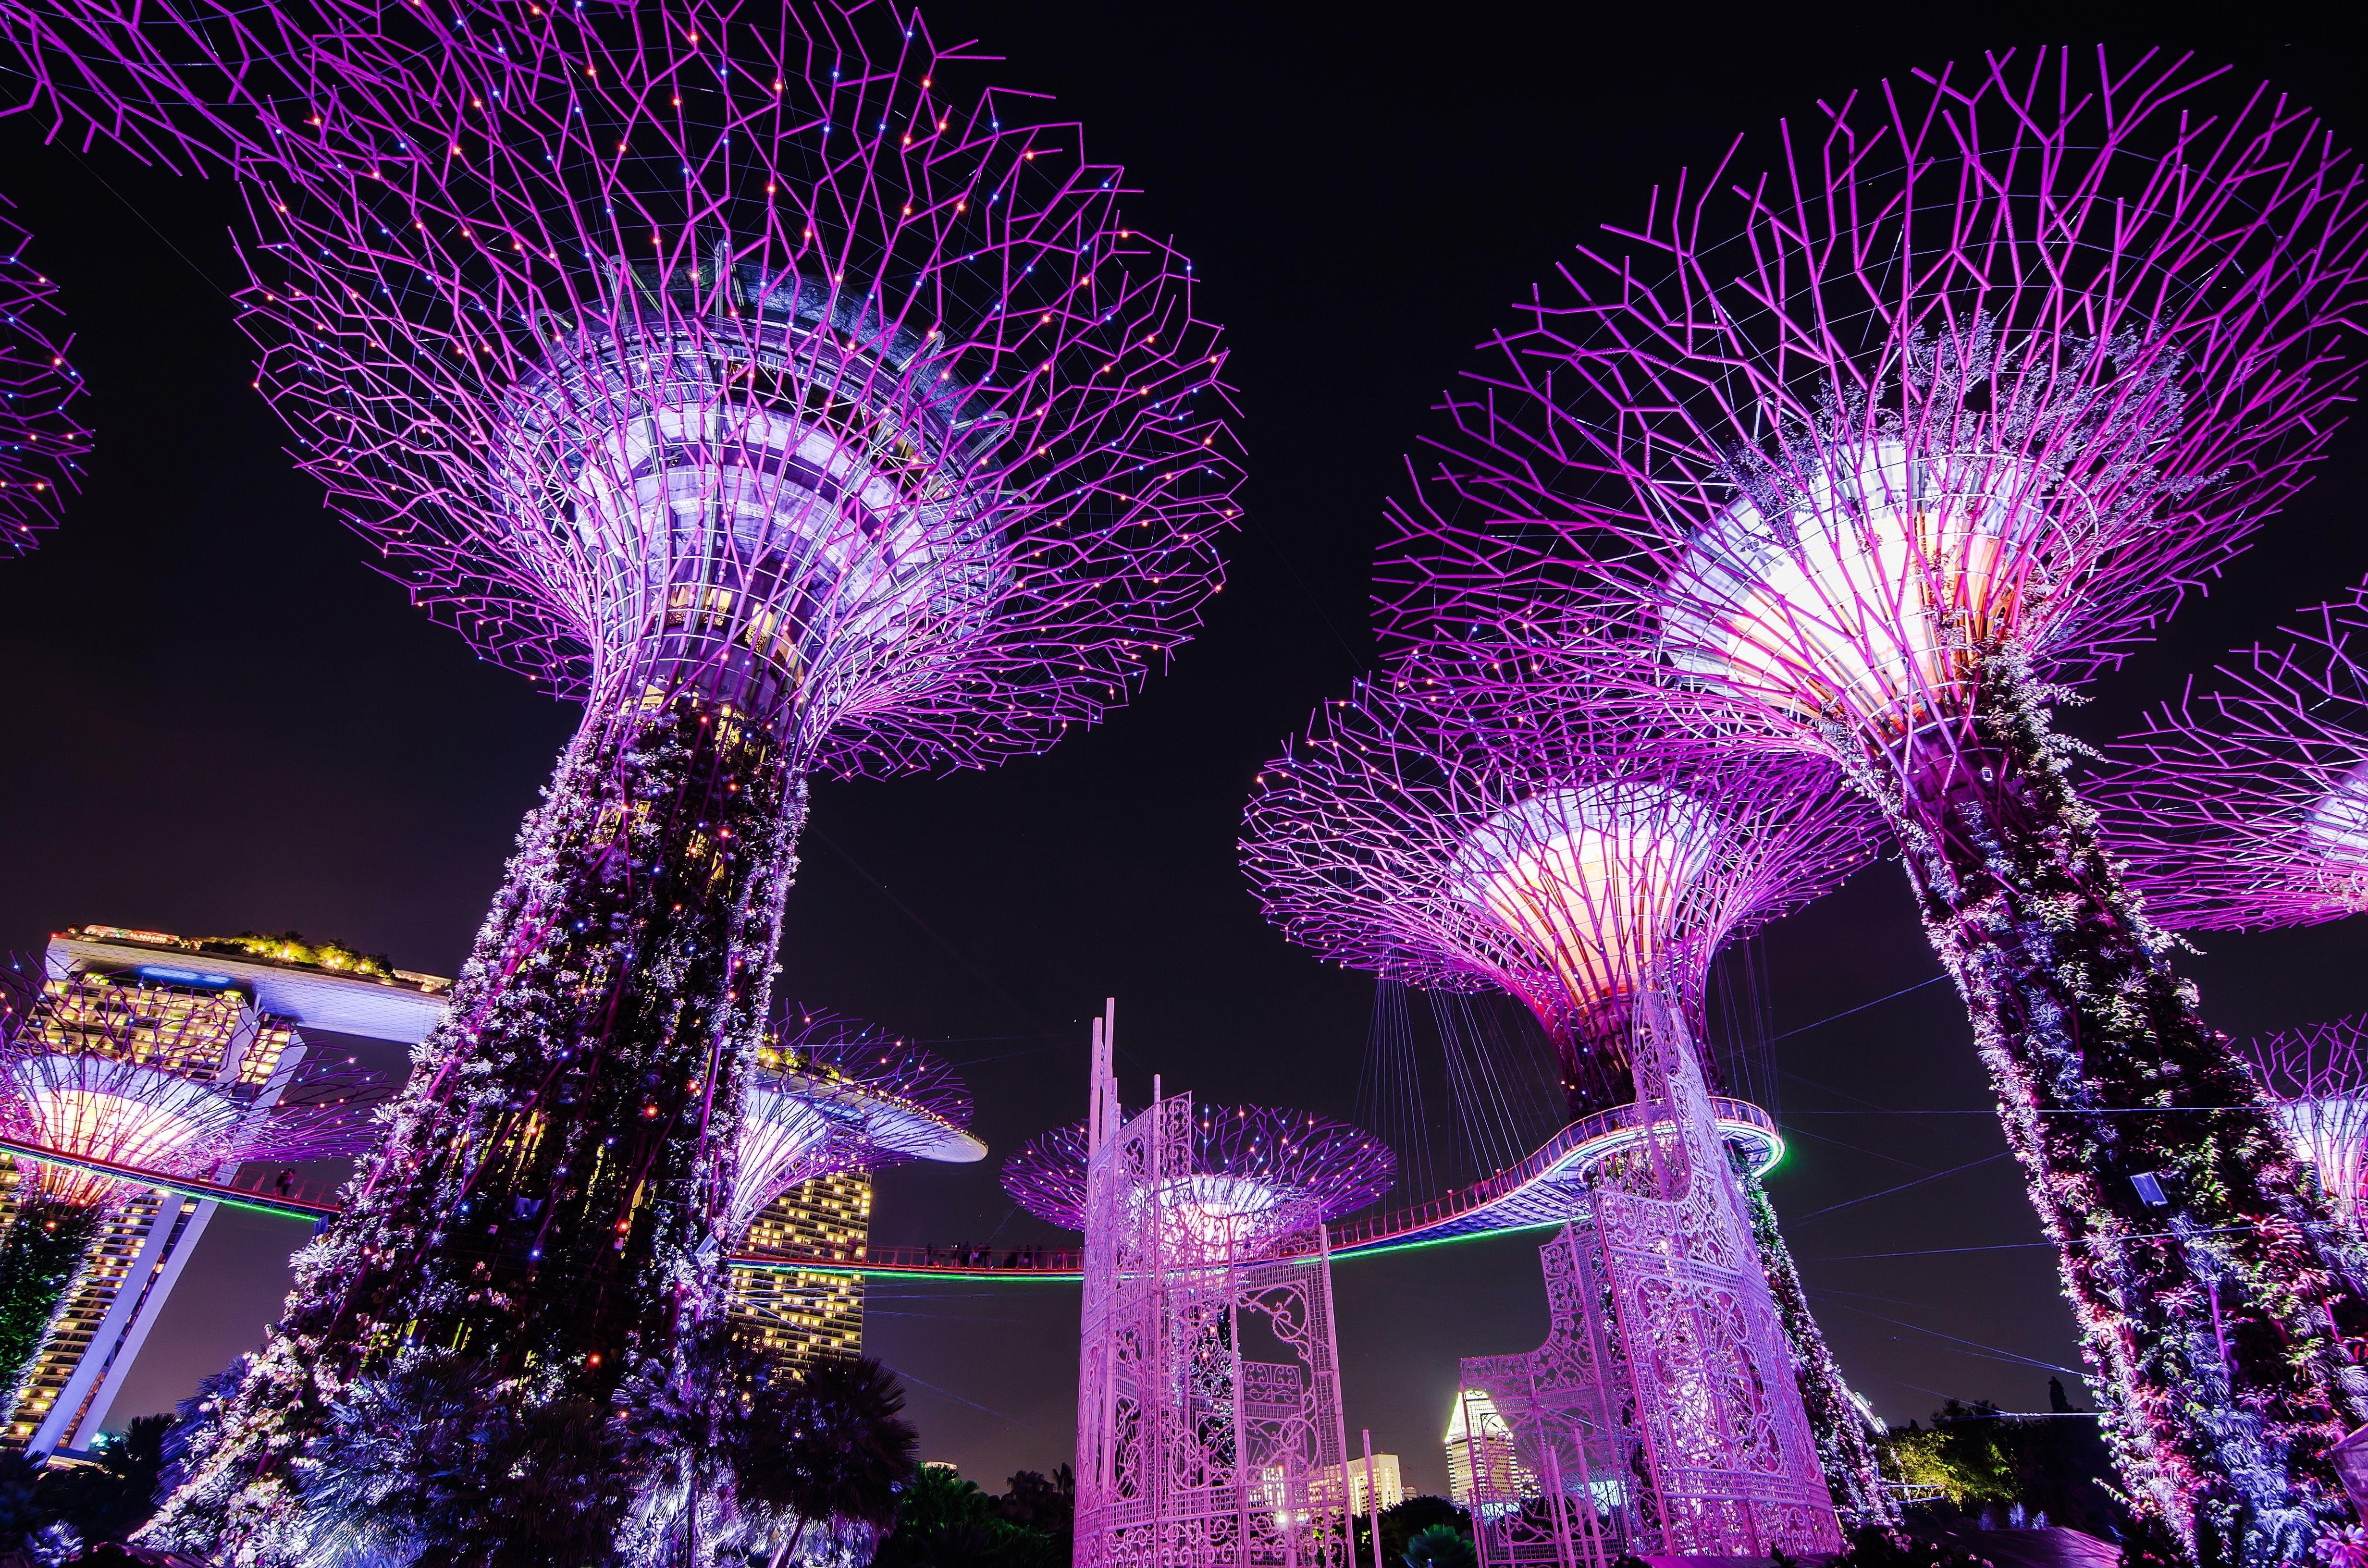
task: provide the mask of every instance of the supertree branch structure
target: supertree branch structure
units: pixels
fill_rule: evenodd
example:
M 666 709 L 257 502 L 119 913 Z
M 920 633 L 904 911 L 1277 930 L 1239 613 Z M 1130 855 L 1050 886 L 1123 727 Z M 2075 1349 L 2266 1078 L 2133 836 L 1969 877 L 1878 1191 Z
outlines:
M 450 1023 L 423 1046 L 383 1146 L 341 1220 L 301 1260 L 296 1299 L 200 1471 L 152 1532 L 160 1542 L 269 1554 L 295 1495 L 279 1455 L 300 1450 L 341 1385 L 412 1340 L 482 1361 L 528 1404 L 606 1400 L 627 1372 L 720 1316 L 742 1071 L 761 1039 L 806 775 L 984 766 L 1038 750 L 1116 705 L 1187 636 L 1216 578 L 1215 541 L 1234 509 L 1215 330 L 1194 316 L 1190 264 L 1121 220 L 1122 178 L 1028 98 L 973 85 L 970 62 L 910 26 L 825 1 L 788 11 L 495 12 L 448 38 L 432 17 L 373 18 L 422 48 L 330 45 L 302 102 L 282 101 L 274 156 L 237 153 L 255 221 L 247 318 L 265 353 L 258 382 L 298 430 L 301 459 L 421 605 L 542 687 L 586 705 L 454 992 Z
M 1396 1169 L 1395 1153 L 1363 1129 L 1309 1113 L 1265 1107 L 1199 1105 L 1190 1117 L 1190 1163 L 1162 1173 L 1174 1218 L 1194 1245 L 1219 1258 L 1253 1259 L 1371 1203 L 1391 1187 Z M 1088 1214 L 1089 1123 L 1079 1122 L 1048 1131 L 1022 1147 L 1004 1164 L 1002 1184 L 1013 1199 L 1039 1218 L 1070 1230 L 1085 1231 Z
M 2368 1228 L 2368 1017 L 2356 1017 L 2258 1038 L 2243 1048 L 2275 1107 L 2276 1114 L 2314 1171 L 2330 1204 L 2353 1227 Z
M 1366 686 L 1319 710 L 1304 743 L 1265 767 L 1247 812 L 1243 863 L 1271 919 L 1295 940 L 1340 963 L 1429 988 L 1506 990 L 1531 1007 L 1555 1046 L 1574 1117 L 1632 1100 L 1636 1009 L 1647 994 L 1675 1002 L 1699 1040 L 1708 970 L 1724 945 L 1831 889 L 1868 860 L 1873 813 L 1843 788 L 1838 768 L 1817 757 L 1757 758 L 1644 730 L 1614 702 L 1582 710 L 1543 701 L 1467 711 L 1430 676 L 1410 674 Z M 1824 1469 L 1838 1503 L 1851 1518 L 1875 1524 L 1895 1517 L 1864 1424 L 1823 1337 L 1759 1178 L 1745 1165 L 1737 1173 Z
M 1242 863 L 1272 923 L 1324 958 L 1424 988 L 1511 993 L 1534 1012 L 1556 1050 L 1573 1116 L 1632 1098 L 1628 1050 L 1638 997 L 1663 992 L 1685 1009 L 1698 1032 L 1709 964 L 1724 945 L 1834 888 L 1869 858 L 1873 814 L 1843 788 L 1839 770 L 1820 758 L 1746 758 L 1684 737 L 1650 733 L 1615 701 L 1583 710 L 1546 702 L 1468 704 L 1414 672 L 1369 683 L 1318 710 L 1304 742 L 1264 767 L 1247 812 Z
M 2129 879 L 2145 896 L 2148 915 L 2174 929 L 2245 929 L 2319 923 L 2368 910 L 2368 679 L 2353 644 L 2368 629 L 2368 588 L 2354 588 L 2345 598 L 2309 609 L 2278 641 L 2238 652 L 2214 671 L 2215 681 L 2201 691 L 2192 680 L 2180 700 L 2152 713 L 2144 727 L 2109 749 L 2103 776 L 2093 788 L 2112 848 L 2129 857 Z
M 66 357 L 72 344 L 56 301 L 57 286 L 26 259 L 31 237 L 5 213 L 7 203 L 0 198 L 0 557 L 23 554 L 37 547 L 39 531 L 54 524 L 65 493 L 78 484 L 90 437 L 71 408 L 84 388 Z
M 85 979 L 34 981 L 22 961 L 0 975 L 0 1135 L 62 1158 L 22 1153 L 15 1217 L 0 1244 L 0 1392 L 15 1409 L 25 1375 L 62 1305 L 72 1298 L 107 1219 L 142 1189 L 138 1183 L 95 1171 L 78 1161 L 132 1167 L 172 1176 L 229 1176 L 245 1162 L 359 1155 L 374 1139 L 370 1108 L 384 1098 L 385 1084 L 346 1064 L 313 1062 L 303 1048 L 283 1047 L 268 1063 L 245 1060 L 261 1049 L 240 998 Z
M 955 1073 L 936 1055 L 878 1028 L 824 1013 L 800 1011 L 778 1022 L 745 1085 L 726 1229 L 736 1239 L 770 1203 L 797 1184 L 825 1176 L 923 1160 L 970 1163 L 985 1157 L 985 1147 L 965 1131 L 973 1110 L 969 1093 Z
M 1931 940 L 1963 993 L 2112 1416 L 2109 1425 L 2130 1493 L 2206 1554 L 2288 1560 L 2344 1508 L 2325 1450 L 2368 1412 L 2368 1383 L 2348 1353 L 2368 1324 L 2274 1122 L 2103 853 L 2048 720 L 2056 686 L 2106 667 L 2240 546 L 2322 454 L 2358 376 L 2347 340 L 2362 298 L 2368 222 L 2356 165 L 2307 113 L 2265 89 L 2246 97 L 2184 61 L 2149 55 L 2131 68 L 2055 52 L 1996 56 L 1834 102 L 1823 134 L 1786 135 L 1764 175 L 1734 154 L 1709 182 L 1663 191 L 1641 228 L 1579 253 L 1448 401 L 1454 429 L 1421 461 L 1383 571 L 1384 620 L 1465 687 L 1557 687 L 1577 702 L 1617 688 L 1743 749 L 1822 752 L 1842 765 L 1888 815 Z

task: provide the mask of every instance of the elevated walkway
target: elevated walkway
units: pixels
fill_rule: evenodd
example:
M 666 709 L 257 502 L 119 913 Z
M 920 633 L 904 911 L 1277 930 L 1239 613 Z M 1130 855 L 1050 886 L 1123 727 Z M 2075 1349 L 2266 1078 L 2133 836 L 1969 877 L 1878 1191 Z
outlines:
M 1560 1224 L 1585 1204 L 1585 1172 L 1643 1136 L 1634 1107 L 1622 1105 L 1571 1123 L 1520 1162 L 1478 1182 L 1420 1204 L 1333 1226 L 1329 1239 L 1335 1259 L 1376 1256 L 1446 1242 Z M 909 1278 L 988 1277 L 1057 1282 L 1081 1279 L 1080 1248 L 923 1244 L 811 1253 L 748 1252 L 730 1258 L 734 1267 Z M 230 1183 L 166 1176 L 142 1168 L 50 1154 L 35 1144 L 0 1138 L 0 1152 L 43 1160 L 240 1209 L 318 1223 L 340 1212 L 334 1190 L 308 1189 L 294 1181 L 283 1191 L 270 1174 Z M 1763 1173 L 1782 1159 L 1784 1142 L 1766 1111 L 1741 1100 L 1714 1096 L 1712 1107 L 1723 1135 Z

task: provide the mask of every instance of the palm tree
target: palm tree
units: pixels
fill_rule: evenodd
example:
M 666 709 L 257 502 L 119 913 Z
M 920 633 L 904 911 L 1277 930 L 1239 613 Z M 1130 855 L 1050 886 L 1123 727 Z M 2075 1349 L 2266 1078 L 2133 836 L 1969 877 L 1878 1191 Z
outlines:
M 1474 1549 L 1470 1538 L 1450 1525 L 1434 1525 L 1418 1531 L 1409 1540 L 1405 1556 L 1407 1568 L 1473 1568 L 1475 1562 Z
M 915 1474 L 917 1434 L 901 1416 L 905 1396 L 894 1375 L 869 1358 L 830 1357 L 811 1363 L 795 1381 L 758 1390 L 735 1432 L 732 1464 L 740 1502 L 795 1516 L 796 1525 L 769 1560 L 768 1568 L 780 1568 L 791 1558 L 812 1525 L 824 1522 L 834 1533 L 859 1527 L 883 1532 L 894 1524 L 898 1494 Z

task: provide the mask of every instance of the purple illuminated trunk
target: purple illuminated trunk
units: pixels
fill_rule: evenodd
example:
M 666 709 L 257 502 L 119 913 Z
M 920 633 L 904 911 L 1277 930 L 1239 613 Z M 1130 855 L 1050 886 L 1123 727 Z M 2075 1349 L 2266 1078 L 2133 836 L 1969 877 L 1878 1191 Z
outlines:
M 164 1542 L 268 1564 L 290 1560 L 296 1499 L 289 1459 L 324 1430 L 339 1390 L 411 1349 L 467 1357 L 518 1407 L 606 1406 L 630 1371 L 673 1366 L 691 1332 L 723 1312 L 723 1214 L 739 1064 L 764 1019 L 803 792 L 775 739 L 689 697 L 588 722 L 562 757 L 455 989 L 450 1018 L 418 1048 L 386 1142 L 354 1181 L 348 1208 L 301 1257 L 291 1302 L 200 1463 L 149 1534 Z
M 2348 1512 L 2326 1449 L 2368 1414 L 2368 1381 L 2351 1360 L 2368 1329 L 2368 1309 L 2341 1286 L 2342 1244 L 2240 1060 L 2201 1018 L 2196 992 L 2166 960 L 2172 943 L 2145 920 L 2100 847 L 2092 815 L 2072 792 L 2039 689 L 2021 665 L 2002 655 L 1982 661 L 1969 732 L 1956 745 L 1927 745 L 1904 789 L 1896 773 L 1871 776 L 1900 831 L 1904 860 L 1931 943 L 1965 999 L 2013 1151 L 2023 1165 L 2109 1411 L 2117 1460 L 2132 1495 L 2192 1541 L 2200 1561 L 2263 1563 L 2300 1560 L 2321 1525 Z

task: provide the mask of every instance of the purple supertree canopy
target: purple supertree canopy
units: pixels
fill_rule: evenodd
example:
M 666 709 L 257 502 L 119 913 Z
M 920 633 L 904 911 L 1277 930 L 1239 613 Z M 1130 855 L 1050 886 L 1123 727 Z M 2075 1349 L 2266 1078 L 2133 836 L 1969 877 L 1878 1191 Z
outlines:
M 1574 1116 L 1633 1100 L 1632 1041 L 1641 998 L 1656 992 L 1672 1000 L 1702 1040 L 1703 990 L 1712 961 L 1724 944 L 1837 886 L 1870 858 L 1874 814 L 1829 762 L 1809 756 L 1755 756 L 1645 729 L 1618 704 L 1490 703 L 1469 714 L 1431 678 L 1409 673 L 1321 708 L 1305 744 L 1265 767 L 1248 809 L 1243 860 L 1270 917 L 1294 939 L 1339 962 L 1432 989 L 1510 991 L 1532 1008 L 1554 1042 Z M 1759 1255 L 1782 1316 L 1827 1478 L 1855 1519 L 1888 1519 L 1881 1474 L 1856 1406 L 1816 1325 L 1764 1191 L 1746 1174 Z
M 1024 98 L 979 88 L 964 58 L 820 6 L 769 16 L 690 9 L 631 34 L 556 17 L 516 28 L 511 54 L 471 53 L 319 95 L 320 127 L 289 126 L 280 167 L 250 164 L 260 243 L 245 303 L 267 350 L 260 384 L 302 436 L 302 459 L 429 611 L 552 690 L 609 701 L 688 684 L 728 697 L 794 736 L 800 756 L 845 773 L 981 763 L 1040 747 L 1111 707 L 1188 635 L 1211 588 L 1234 483 L 1215 329 L 1193 315 L 1189 263 L 1120 218 L 1121 176 Z
M 30 235 L 0 211 L 0 556 L 24 554 L 37 546 L 37 532 L 55 523 L 64 491 L 78 483 L 90 437 L 75 419 L 70 406 L 84 388 L 66 358 L 72 343 L 56 303 L 56 285 L 26 259 Z
M 1320 708 L 1304 744 L 1265 766 L 1247 813 L 1243 863 L 1272 922 L 1326 958 L 1426 988 L 1508 991 L 1533 1009 L 1554 1044 L 1575 1114 L 1628 1100 L 1630 1014 L 1642 992 L 1665 991 L 1699 1021 L 1705 978 L 1718 949 L 1757 926 L 1831 890 L 1868 859 L 1873 815 L 1829 764 L 1809 756 L 1760 759 L 1647 731 L 1618 710 L 1531 703 L 1474 726 L 1421 676 L 1361 685 L 1350 699 Z
M 2245 1047 L 2288 1132 L 2316 1169 L 2321 1185 L 2340 1213 L 2355 1226 L 2368 1220 L 2368 1016 L 2360 1016 L 2258 1038 Z
M 1309 1113 L 1244 1106 L 1202 1105 L 1195 1112 L 1192 1164 L 1190 1170 L 1160 1173 L 1169 1193 L 1167 1208 L 1182 1214 L 1195 1242 L 1231 1255 L 1247 1251 L 1363 1208 L 1389 1188 L 1396 1171 L 1395 1153 L 1362 1129 Z M 1086 1227 L 1088 1154 L 1087 1124 L 1078 1123 L 1044 1133 L 1022 1147 L 1003 1165 L 1003 1185 L 1013 1199 L 1040 1218 L 1075 1231 Z
M 351 1058 L 314 1057 L 309 1048 L 285 1050 L 264 1071 L 242 1070 L 239 1053 L 255 1033 L 241 995 L 147 983 L 125 984 L 95 978 L 52 979 L 38 988 L 27 983 L 27 962 L 10 969 L 0 1043 L 0 1135 L 73 1157 L 180 1177 L 207 1176 L 245 1161 L 353 1157 L 376 1141 L 372 1112 L 391 1086 L 381 1076 L 356 1068 Z M 116 1203 L 140 1190 L 139 1183 L 62 1164 L 39 1162 L 39 1190 L 51 1201 L 80 1204 Z
M 1971 711 L 1976 658 L 2008 650 L 2046 678 L 2075 679 L 2112 662 L 2225 562 L 2322 454 L 2359 371 L 2341 350 L 2368 267 L 2368 213 L 2356 166 L 2308 113 L 2260 88 L 2248 101 L 2209 93 L 2216 74 L 2150 55 L 2128 70 L 2041 51 L 1840 98 L 1821 142 L 1788 135 L 1775 167 L 1755 175 L 1738 148 L 1713 175 L 1658 192 L 1643 226 L 1565 265 L 1446 403 L 1454 428 L 1424 454 L 1381 575 L 1386 629 L 1466 666 L 1527 679 L 1515 660 L 1585 655 L 1779 744 L 1875 751 L 1901 761 Z
M 1717 172 L 1660 191 L 1644 222 L 1567 262 L 1445 403 L 1452 426 L 1418 460 L 1379 576 L 1385 633 L 1463 700 L 1637 701 L 1670 726 L 1744 751 L 1822 753 L 1840 765 L 1888 817 L 1929 937 L 1960 989 L 2080 1326 L 2127 1491 L 2198 1550 L 2253 1564 L 2295 1560 L 2348 1508 L 2327 1451 L 2368 1415 L 2368 1308 L 2343 1285 L 2343 1244 L 2237 1057 L 2208 1027 L 2072 790 L 2049 710 L 2061 687 L 2111 665 L 2221 566 L 2322 456 L 2358 381 L 2353 326 L 2368 301 L 2368 211 L 2356 163 L 2312 116 L 2264 87 L 2248 95 L 2180 58 L 2149 54 L 2132 66 L 2056 51 L 1997 55 L 1826 102 L 1823 134 L 1784 134 L 1762 171 L 1738 145 Z
M 16 1192 L 16 1216 L 0 1243 L 0 1414 L 15 1411 L 24 1395 L 23 1381 L 55 1319 L 98 1258 L 98 1244 L 111 1215 L 150 1186 L 143 1176 L 227 1178 L 245 1160 L 352 1156 L 374 1141 L 371 1108 L 390 1085 L 345 1059 L 317 1058 L 283 1020 L 257 1018 L 241 994 L 141 983 L 133 977 L 44 975 L 42 960 L 17 959 L 0 971 L 0 1129 L 29 1172 Z
M 940 1058 L 882 1029 L 820 1012 L 802 1011 L 778 1021 L 743 1091 L 727 1233 L 742 1233 L 764 1209 L 791 1186 L 826 1175 L 922 1160 L 969 1163 L 985 1157 L 985 1146 L 966 1131 L 972 1100 L 962 1082 Z
M 2105 774 L 2095 789 L 2112 846 L 2130 857 L 2130 880 L 2146 896 L 2148 915 L 2174 929 L 2238 929 L 2313 924 L 2368 911 L 2368 682 L 2352 642 L 2368 626 L 2368 586 L 2310 610 L 2273 645 L 2258 644 L 2218 666 L 2213 685 L 2187 692 L 2108 751 Z

